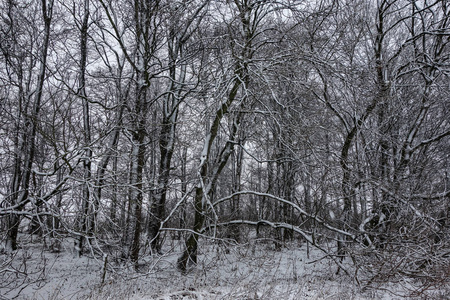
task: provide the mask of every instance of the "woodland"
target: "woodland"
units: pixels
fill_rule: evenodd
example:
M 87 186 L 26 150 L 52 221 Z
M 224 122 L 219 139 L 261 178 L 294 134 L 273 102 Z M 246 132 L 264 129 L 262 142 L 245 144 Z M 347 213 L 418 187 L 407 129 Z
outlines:
M 448 0 L 253 0 L 1 0 L 0 5 L 0 293 L 16 290 L 19 296 L 32 272 L 26 266 L 25 248 L 36 253 L 70 253 L 79 258 L 92 258 L 100 262 L 101 283 L 120 270 L 137 274 L 170 272 L 174 276 L 188 276 L 198 271 L 216 274 L 220 268 L 207 268 L 205 253 L 215 253 L 215 260 L 245 251 L 247 259 L 259 253 L 298 253 L 330 267 L 328 273 L 346 278 L 362 290 L 405 280 L 413 287 L 403 297 L 446 297 L 450 292 L 450 4 Z M 47 259 L 35 266 L 42 269 L 52 263 Z M 252 299 L 276 299 L 252 293 Z M 204 299 L 191 293 L 186 299 Z M 170 256 L 170 264 L 158 258 Z

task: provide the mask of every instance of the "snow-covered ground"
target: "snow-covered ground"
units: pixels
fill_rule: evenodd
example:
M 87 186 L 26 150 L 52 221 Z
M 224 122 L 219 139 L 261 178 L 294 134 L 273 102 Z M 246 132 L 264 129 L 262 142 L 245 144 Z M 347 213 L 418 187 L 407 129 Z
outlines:
M 79 258 L 73 248 L 71 240 L 66 240 L 60 252 L 45 251 L 42 243 L 28 241 L 12 256 L 8 254 L 0 254 L 0 299 L 158 299 L 162 300 L 189 299 L 402 299 L 401 295 L 409 294 L 407 288 L 412 283 L 406 281 L 369 288 L 342 272 L 336 274 L 337 266 L 331 261 L 323 257 L 323 253 L 311 248 L 308 259 L 306 245 L 292 244 L 276 252 L 271 242 L 242 245 L 228 245 L 203 241 L 198 265 L 186 274 L 181 274 L 175 267 L 176 260 L 181 250 L 179 241 L 166 242 L 164 255 L 143 257 L 140 263 L 140 269 L 137 273 L 131 264 L 114 260 L 112 256 L 108 257 L 106 272 L 104 266 L 104 260 L 99 254 L 97 258 L 92 255 Z M 438 293 L 440 299 L 447 299 L 443 293 Z M 350 262 L 344 262 L 348 266 L 351 271 Z

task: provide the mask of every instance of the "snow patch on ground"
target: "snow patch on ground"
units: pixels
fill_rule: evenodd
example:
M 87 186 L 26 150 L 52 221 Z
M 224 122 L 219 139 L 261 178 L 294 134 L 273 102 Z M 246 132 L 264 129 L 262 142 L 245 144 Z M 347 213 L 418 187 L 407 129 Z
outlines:
M 274 249 L 270 243 L 261 243 L 242 245 L 227 245 L 209 242 L 202 243 L 199 264 L 184 275 L 176 270 L 176 260 L 181 251 L 178 240 L 167 244 L 164 255 L 143 257 L 137 273 L 129 262 L 109 259 L 105 273 L 104 262 L 100 255 L 77 257 L 71 242 L 67 240 L 61 252 L 53 253 L 45 249 L 41 243 L 27 243 L 13 255 L 0 254 L 0 299 L 125 299 L 140 300 L 147 299 L 164 300 L 187 299 L 358 299 L 401 299 L 388 291 L 402 292 L 403 285 L 393 284 L 384 286 L 376 290 L 362 288 L 355 279 L 342 273 L 336 275 L 336 265 L 328 259 L 322 259 L 323 253 L 312 249 L 308 258 L 306 245 L 291 245 L 278 251 Z M 106 278 L 102 284 L 103 274 Z

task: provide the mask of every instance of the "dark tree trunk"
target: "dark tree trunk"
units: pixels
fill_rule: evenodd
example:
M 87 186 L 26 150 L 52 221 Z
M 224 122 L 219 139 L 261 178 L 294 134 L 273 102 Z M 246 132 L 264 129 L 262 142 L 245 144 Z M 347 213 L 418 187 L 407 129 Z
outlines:
M 84 143 L 85 153 L 83 161 L 83 178 L 84 182 L 83 187 L 80 223 L 80 233 L 77 246 L 78 255 L 81 256 L 83 252 L 83 246 L 85 235 L 90 235 L 88 222 L 89 218 L 88 217 L 91 195 L 91 164 L 92 159 L 91 140 L 90 117 L 90 111 L 86 91 L 86 76 L 87 54 L 87 44 L 89 21 L 89 0 L 85 0 L 84 5 L 84 14 L 80 31 L 80 65 L 79 78 L 78 95 L 82 102 L 83 112 L 83 123 Z

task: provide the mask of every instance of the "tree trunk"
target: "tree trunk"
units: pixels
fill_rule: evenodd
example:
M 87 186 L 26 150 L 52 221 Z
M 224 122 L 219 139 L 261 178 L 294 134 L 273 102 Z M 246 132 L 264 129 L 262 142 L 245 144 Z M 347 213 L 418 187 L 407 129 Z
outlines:
M 151 244 L 151 249 L 159 253 L 161 252 L 162 243 L 159 237 L 159 230 L 165 215 L 165 206 L 170 175 L 170 167 L 174 149 L 177 112 L 174 112 L 173 116 L 169 118 L 164 118 L 160 136 L 160 164 L 157 187 L 157 191 L 154 193 L 154 197 L 150 212 L 149 237 Z
M 87 45 L 89 14 L 89 0 L 85 0 L 84 5 L 84 14 L 80 31 L 80 69 L 79 76 L 78 95 L 82 102 L 83 112 L 83 126 L 85 154 L 83 160 L 83 179 L 84 183 L 83 185 L 82 200 L 80 222 L 80 234 L 78 238 L 77 250 L 80 258 L 83 252 L 83 246 L 85 235 L 90 235 L 90 228 L 88 224 L 89 217 L 88 219 L 91 194 L 91 165 L 92 159 L 91 140 L 90 117 L 90 111 L 86 91 L 86 77 L 87 51 Z
M 233 151 L 232 160 L 232 189 L 231 191 L 233 194 L 241 190 L 241 184 L 242 166 L 243 156 L 244 152 L 242 147 L 243 147 L 245 142 L 240 140 L 238 148 Z M 238 219 L 242 218 L 240 199 L 240 194 L 236 194 L 231 201 L 231 207 L 230 216 L 234 219 Z M 238 242 L 240 241 L 240 227 L 236 225 L 230 225 L 228 230 L 229 234 L 228 236 Z
M 131 224 L 130 222 L 133 237 L 130 252 L 130 257 L 133 262 L 137 264 L 140 250 L 140 239 L 143 219 L 142 218 L 143 188 L 143 171 L 145 163 L 146 151 L 145 146 L 147 106 L 146 101 L 146 87 L 139 86 L 137 96 L 136 94 L 135 112 L 137 120 L 135 120 L 135 128 L 132 141 L 133 144 L 131 156 L 130 183 L 130 197 L 129 199 L 132 211 Z M 140 76 L 138 76 L 138 83 Z
M 187 191 L 187 147 L 184 147 L 182 154 L 181 169 L 181 197 L 183 197 L 186 195 Z M 186 202 L 184 201 L 181 205 L 180 209 L 179 218 L 179 228 L 182 229 L 186 228 Z M 179 231 L 179 235 L 178 238 L 181 239 L 181 237 L 182 231 Z
M 44 24 L 44 33 L 43 42 L 40 59 L 40 66 L 37 85 L 34 98 L 33 106 L 31 114 L 27 116 L 25 122 L 26 126 L 23 137 L 24 157 L 22 168 L 20 165 L 21 159 L 16 160 L 15 173 L 13 176 L 11 195 L 8 200 L 9 206 L 15 206 L 17 210 L 21 211 L 29 201 L 28 197 L 29 195 L 30 181 L 35 155 L 35 147 L 39 116 L 47 65 L 47 56 L 50 38 L 51 25 L 53 9 L 53 0 L 49 0 L 48 5 L 46 0 L 42 0 L 42 13 Z M 7 226 L 8 230 L 6 238 L 6 247 L 7 251 L 12 251 L 17 249 L 17 239 L 21 218 L 19 214 L 11 213 L 7 219 Z
M 183 93 L 186 83 L 187 66 L 186 59 L 183 52 L 185 45 L 196 28 L 197 28 L 202 17 L 201 12 L 209 1 L 203 1 L 190 12 L 190 8 L 185 8 L 185 22 L 180 21 L 180 11 L 176 10 L 169 15 L 169 22 L 167 38 L 168 54 L 169 61 L 168 66 L 170 84 L 168 94 L 164 99 L 162 110 L 163 117 L 159 139 L 160 159 L 160 163 L 158 175 L 157 189 L 152 200 L 149 219 L 149 238 L 151 242 L 151 249 L 157 252 L 161 252 L 162 242 L 159 234 L 161 223 L 165 217 L 165 208 L 169 182 L 172 157 L 174 151 L 179 107 L 189 92 Z
M 116 120 L 116 124 L 111 136 L 106 153 L 104 154 L 100 163 L 99 164 L 96 176 L 95 188 L 93 198 L 94 196 L 94 210 L 91 216 L 90 227 L 91 225 L 91 232 L 95 232 L 97 224 L 97 217 L 101 199 L 102 195 L 102 191 L 105 180 L 105 174 L 107 170 L 108 165 L 112 157 L 113 161 L 113 176 L 117 177 L 117 157 L 113 155 L 117 150 L 122 122 L 122 118 L 125 107 L 123 103 L 119 103 L 119 109 L 117 113 Z M 111 222 L 115 222 L 116 217 L 117 203 L 117 185 L 114 185 L 114 190 L 112 195 L 110 212 Z
M 241 83 L 240 77 L 235 81 L 226 101 L 221 105 L 220 109 L 216 112 L 214 120 L 205 140 L 201 157 L 199 177 L 200 181 L 196 189 L 194 201 L 195 216 L 193 229 L 194 233 L 189 234 L 188 238 L 186 239 L 184 252 L 178 260 L 178 268 L 183 272 L 187 271 L 187 266 L 189 262 L 197 263 L 197 250 L 199 233 L 204 223 L 208 200 L 204 197 L 210 197 L 213 192 L 219 176 L 228 159 L 232 152 L 234 146 L 233 142 L 236 136 L 241 119 L 241 114 L 237 114 L 230 136 L 229 142 L 226 143 L 216 160 L 210 175 L 208 168 L 210 161 L 210 154 L 213 143 L 219 131 L 221 121 L 224 116 L 235 99 Z

